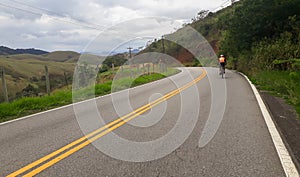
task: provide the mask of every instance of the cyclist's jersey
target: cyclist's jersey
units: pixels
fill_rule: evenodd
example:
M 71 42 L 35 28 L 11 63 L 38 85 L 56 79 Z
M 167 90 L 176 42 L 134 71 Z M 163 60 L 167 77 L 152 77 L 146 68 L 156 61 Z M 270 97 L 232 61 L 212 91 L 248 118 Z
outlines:
M 219 59 L 219 63 L 226 63 L 226 58 L 224 57 L 220 57 Z

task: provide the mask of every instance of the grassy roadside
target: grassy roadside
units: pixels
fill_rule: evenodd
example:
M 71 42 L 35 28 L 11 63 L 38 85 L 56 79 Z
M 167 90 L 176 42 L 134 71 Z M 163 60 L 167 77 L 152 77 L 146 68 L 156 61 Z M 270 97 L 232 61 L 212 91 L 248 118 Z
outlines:
M 73 103 L 72 96 L 72 89 L 68 89 L 64 89 L 56 90 L 50 96 L 38 97 L 27 97 L 16 100 L 10 103 L 0 103 L 0 122 L 2 122 L 14 119 L 20 117 L 36 113 L 54 108 Z M 113 92 L 117 91 L 151 82 L 157 80 L 173 75 L 180 72 L 179 70 L 170 68 L 167 72 L 160 74 L 154 73 L 147 75 L 142 75 L 135 79 L 129 77 L 121 78 L 113 82 L 111 78 L 113 78 L 113 72 L 109 71 L 100 74 L 107 77 L 100 83 L 95 85 L 95 87 L 91 88 L 85 88 L 78 91 L 77 95 L 80 95 L 80 92 L 84 93 L 84 97 L 78 99 L 75 101 L 80 101 L 91 98 L 95 96 L 100 96 L 105 95 L 111 93 L 113 83 Z
M 300 82 L 299 84 L 300 78 L 300 71 L 296 72 L 282 71 L 261 71 L 250 76 L 251 81 L 256 85 L 258 89 L 263 90 L 269 91 L 272 95 L 281 97 L 285 99 L 288 103 L 294 106 L 299 116 L 298 117 L 300 120 Z

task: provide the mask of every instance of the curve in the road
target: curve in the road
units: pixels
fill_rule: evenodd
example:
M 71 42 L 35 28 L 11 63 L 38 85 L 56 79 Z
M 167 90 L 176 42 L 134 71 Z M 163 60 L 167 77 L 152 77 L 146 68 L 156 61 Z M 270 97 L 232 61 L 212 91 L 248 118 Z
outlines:
M 14 172 L 6 177 L 12 177 L 20 175 L 27 176 L 33 176 L 48 168 L 83 148 L 112 131 L 122 126 L 127 122 L 148 111 L 152 108 L 169 99 L 180 93 L 203 79 L 207 74 L 206 70 L 202 69 L 202 74 L 194 80 L 177 89 L 174 90 L 154 101 L 141 107 L 130 113 L 108 124 L 73 142 L 35 161 Z

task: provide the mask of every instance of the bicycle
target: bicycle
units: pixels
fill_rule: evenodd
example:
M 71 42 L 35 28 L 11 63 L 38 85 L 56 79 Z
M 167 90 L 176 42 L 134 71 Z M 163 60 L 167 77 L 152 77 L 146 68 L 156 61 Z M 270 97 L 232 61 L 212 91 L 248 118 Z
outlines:
M 220 74 L 223 80 L 224 78 L 225 80 L 225 65 L 221 65 L 220 63 Z

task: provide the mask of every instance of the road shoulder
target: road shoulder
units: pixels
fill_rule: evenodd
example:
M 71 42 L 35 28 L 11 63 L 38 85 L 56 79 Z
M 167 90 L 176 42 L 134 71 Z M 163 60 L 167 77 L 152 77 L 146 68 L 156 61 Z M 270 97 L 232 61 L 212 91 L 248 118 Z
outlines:
M 297 114 L 295 110 L 292 106 L 287 104 L 284 99 L 273 96 L 267 92 L 265 91 L 260 91 L 260 93 L 267 107 L 268 108 L 272 118 L 287 148 L 290 152 L 290 154 L 299 172 L 300 170 L 300 143 L 299 139 L 300 135 L 300 121 Z
M 271 136 L 278 155 L 280 159 L 282 166 L 286 174 L 286 176 L 293 177 L 299 177 L 299 174 L 295 164 L 292 159 L 291 154 L 288 150 L 287 146 L 279 132 L 275 122 L 274 121 L 270 113 L 270 111 L 267 107 L 263 100 L 261 95 L 258 91 L 257 89 L 247 76 L 242 73 L 240 73 L 248 82 L 252 89 L 257 101 L 261 111 L 264 118 L 270 134 Z

